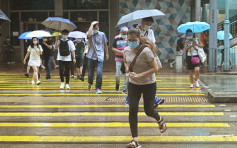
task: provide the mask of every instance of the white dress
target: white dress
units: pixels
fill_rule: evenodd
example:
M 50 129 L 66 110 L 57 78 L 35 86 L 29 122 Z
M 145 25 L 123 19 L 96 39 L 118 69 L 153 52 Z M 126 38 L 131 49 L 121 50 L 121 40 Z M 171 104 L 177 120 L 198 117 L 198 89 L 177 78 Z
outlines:
M 27 51 L 30 52 L 30 58 L 28 64 L 30 66 L 35 66 L 39 67 L 41 65 L 40 52 L 40 51 L 43 52 L 43 50 L 40 44 L 39 47 L 35 46 L 34 47 L 33 49 L 31 46 L 29 46 Z

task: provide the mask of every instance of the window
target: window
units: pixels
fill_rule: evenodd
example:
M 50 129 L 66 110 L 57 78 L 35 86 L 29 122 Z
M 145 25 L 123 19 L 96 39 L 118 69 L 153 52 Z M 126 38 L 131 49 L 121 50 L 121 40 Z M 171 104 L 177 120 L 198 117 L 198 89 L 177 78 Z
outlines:
M 31 21 L 43 21 L 48 18 L 48 12 L 22 12 L 21 15 L 21 21 L 25 21 L 26 22 L 27 21 L 28 22 L 30 18 L 34 19 Z
M 69 10 L 70 9 L 106 9 L 110 8 L 108 6 L 109 2 L 108 1 L 110 0 L 63 0 L 63 9 Z
M 54 0 L 10 0 L 10 9 L 13 10 L 54 10 Z
M 10 25 L 10 29 L 11 35 L 15 45 L 19 45 L 20 43 L 19 38 L 18 40 L 18 36 L 13 36 L 13 32 L 17 32 L 20 33 L 19 29 L 20 31 L 19 17 L 19 13 L 17 12 L 11 12 L 10 15 L 11 22 Z
M 97 19 L 97 12 L 95 11 L 85 12 L 81 12 L 77 11 L 79 12 L 71 12 L 70 15 L 70 20 L 72 21 L 85 22 L 89 22 L 96 21 Z

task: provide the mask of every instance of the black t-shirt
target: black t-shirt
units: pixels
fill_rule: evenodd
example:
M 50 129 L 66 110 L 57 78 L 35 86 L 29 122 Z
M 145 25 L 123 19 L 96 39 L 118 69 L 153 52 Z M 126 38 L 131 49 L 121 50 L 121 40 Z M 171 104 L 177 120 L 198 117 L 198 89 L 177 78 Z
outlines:
M 41 44 L 43 51 L 43 57 L 48 58 L 49 56 L 53 56 L 54 52 L 53 49 L 49 49 L 47 46 L 42 43 L 42 46 Z M 52 42 L 50 41 L 45 42 L 50 46 L 51 44 L 52 46 Z
M 177 40 L 176 52 L 177 51 L 179 51 L 184 49 L 184 46 L 183 39 L 181 38 Z

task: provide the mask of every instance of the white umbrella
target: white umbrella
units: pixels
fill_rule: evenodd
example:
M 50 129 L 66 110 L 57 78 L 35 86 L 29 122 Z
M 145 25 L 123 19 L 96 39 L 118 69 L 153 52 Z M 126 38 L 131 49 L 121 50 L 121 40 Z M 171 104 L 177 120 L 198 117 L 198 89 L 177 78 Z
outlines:
M 68 36 L 68 37 L 75 38 L 87 38 L 87 37 L 86 33 L 85 33 L 78 31 L 72 31 L 74 32 L 70 32 Z
M 162 12 L 156 9 L 153 9 L 149 10 L 138 10 L 123 16 L 122 16 L 120 20 L 118 21 L 117 26 L 130 26 L 134 24 L 140 24 L 142 19 L 147 17 L 151 17 L 155 20 L 162 18 L 165 14 Z
M 33 37 L 38 37 L 36 38 L 41 37 L 51 37 L 51 34 L 49 32 L 41 30 L 36 30 L 38 31 L 33 31 L 27 34 L 26 37 L 26 38 L 30 37 L 28 38 Z

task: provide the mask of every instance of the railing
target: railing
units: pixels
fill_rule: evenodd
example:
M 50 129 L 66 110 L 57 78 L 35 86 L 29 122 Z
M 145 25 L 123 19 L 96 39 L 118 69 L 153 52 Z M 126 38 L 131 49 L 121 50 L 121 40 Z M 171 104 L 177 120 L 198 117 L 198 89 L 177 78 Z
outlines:
M 230 23 L 230 33 L 232 34 L 233 38 L 237 37 L 237 15 L 234 16 L 229 19 Z M 224 30 L 224 21 L 218 24 L 218 31 L 223 30 Z

